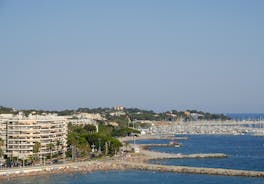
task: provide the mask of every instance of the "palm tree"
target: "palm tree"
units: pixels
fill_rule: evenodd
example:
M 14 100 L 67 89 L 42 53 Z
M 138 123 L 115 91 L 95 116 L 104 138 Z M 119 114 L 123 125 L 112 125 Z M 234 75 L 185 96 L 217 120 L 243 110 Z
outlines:
M 50 159 L 52 159 L 52 150 L 54 149 L 55 145 L 52 143 L 48 144 L 47 146 L 50 152 Z
M 4 145 L 4 141 L 1 137 L 0 139 L 0 158 L 3 157 L 3 151 L 1 147 Z
M 41 145 L 41 143 L 37 142 L 35 142 L 33 146 L 33 152 L 35 156 L 36 159 L 38 159 L 39 155 L 38 155 L 40 151 Z
M 61 153 L 64 155 L 64 152 L 63 154 L 64 150 L 63 149 L 61 140 L 57 139 L 59 140 L 56 140 L 56 149 L 58 153 L 58 157 L 60 152 Z

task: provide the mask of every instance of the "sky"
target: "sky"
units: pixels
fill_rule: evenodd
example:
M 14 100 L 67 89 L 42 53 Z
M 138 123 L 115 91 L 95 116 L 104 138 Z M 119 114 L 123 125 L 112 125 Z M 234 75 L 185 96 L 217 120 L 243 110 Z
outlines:
M 44 0 L 0 0 L 0 105 L 24 109 L 44 109 L 48 110 L 75 109 L 79 107 L 112 107 L 118 105 L 163 111 L 174 109 L 178 110 L 193 109 L 219 113 L 238 112 L 264 112 L 264 0 L 200 0 L 140 0 L 126 1 L 122 0 L 74 1 Z

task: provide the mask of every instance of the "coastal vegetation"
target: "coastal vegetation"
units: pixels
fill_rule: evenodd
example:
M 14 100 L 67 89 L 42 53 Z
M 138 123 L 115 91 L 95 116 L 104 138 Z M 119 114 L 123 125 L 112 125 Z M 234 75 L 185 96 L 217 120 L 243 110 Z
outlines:
M 179 111 L 174 110 L 170 111 L 157 113 L 151 110 L 144 110 L 136 108 L 126 108 L 122 107 L 116 108 L 80 108 L 75 110 L 50 111 L 33 109 L 29 110 L 18 110 L 11 108 L 0 106 L 0 114 L 17 114 L 21 112 L 23 115 L 28 116 L 31 114 L 36 115 L 40 115 L 54 113 L 61 116 L 71 115 L 70 120 L 78 121 L 79 117 L 87 115 L 95 115 L 100 118 L 92 121 L 97 125 L 95 126 L 91 124 L 77 126 L 69 123 L 67 137 L 67 147 L 66 156 L 73 159 L 80 158 L 88 158 L 94 156 L 104 156 L 102 155 L 110 156 L 114 155 L 119 151 L 123 144 L 116 138 L 120 137 L 131 136 L 136 136 L 141 133 L 138 129 L 141 128 L 148 128 L 152 125 L 150 121 L 176 121 L 209 120 L 225 120 L 230 119 L 222 114 L 213 114 L 195 110 Z M 65 156 L 65 150 L 60 149 L 62 143 L 60 141 L 47 144 L 48 151 L 46 154 L 44 159 L 50 159 L 51 162 L 54 159 L 60 159 Z M 37 142 L 33 145 L 33 154 L 31 161 L 36 162 L 42 159 L 39 154 L 41 147 L 41 143 Z M 58 154 L 53 150 L 61 150 Z M 2 153 L 0 148 L 0 158 Z M 86 113 L 93 113 L 91 114 L 84 114 Z
M 111 156 L 117 153 L 122 145 L 122 143 L 117 139 L 112 136 L 113 131 L 110 126 L 107 126 L 101 125 L 99 129 L 99 132 L 96 132 L 96 127 L 93 127 L 93 125 L 77 126 L 72 125 L 70 124 L 68 128 L 68 147 L 71 148 L 67 153 L 67 156 L 72 157 L 89 157 L 91 152 L 98 155 L 109 155 Z
M 135 135 L 140 134 L 140 130 L 139 132 L 138 130 L 126 127 L 127 128 L 118 129 L 114 129 L 113 133 L 112 134 L 113 136 L 118 137 L 122 137 Z
M 155 112 L 151 110 L 147 110 L 136 108 L 126 108 L 122 110 L 123 114 L 116 116 L 111 114 L 113 113 L 119 112 L 113 108 L 79 108 L 75 110 L 68 109 L 60 111 L 53 111 L 33 109 L 25 110 L 17 110 L 12 108 L 0 106 L 0 114 L 16 114 L 19 112 L 23 112 L 27 116 L 30 114 L 56 113 L 60 116 L 64 116 L 73 115 L 77 113 L 90 113 L 99 114 L 106 118 L 106 120 L 110 121 L 114 121 L 118 123 L 120 127 L 125 127 L 131 121 L 141 120 L 158 121 L 172 121 L 181 120 L 185 121 L 194 120 L 229 120 L 231 119 L 223 114 L 215 114 L 196 110 L 192 110 L 180 111 L 174 110 L 163 112 Z
M 15 113 L 13 109 L 8 107 L 0 106 L 0 114 L 14 114 Z

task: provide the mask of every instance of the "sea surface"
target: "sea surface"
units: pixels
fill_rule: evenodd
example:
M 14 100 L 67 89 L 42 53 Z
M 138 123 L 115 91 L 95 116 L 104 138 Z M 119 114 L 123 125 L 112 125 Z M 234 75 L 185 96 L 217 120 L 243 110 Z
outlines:
M 188 154 L 201 153 L 223 153 L 229 156 L 226 158 L 221 158 L 199 159 L 179 159 L 159 160 L 151 161 L 154 163 L 169 165 L 193 166 L 198 167 L 228 168 L 229 169 L 251 170 L 258 171 L 264 171 L 264 137 L 251 136 L 247 135 L 241 136 L 214 135 L 188 135 L 189 140 L 183 141 L 178 141 L 184 145 L 180 148 L 168 147 L 154 147 L 150 149 L 152 150 L 161 152 L 176 153 Z M 170 140 L 155 140 L 154 143 L 168 143 Z M 137 143 L 153 143 L 153 141 L 145 140 L 147 141 L 137 141 Z
M 264 120 L 264 113 L 226 113 L 225 115 L 235 120 L 240 120 L 238 121 L 245 120 Z
M 175 165 L 179 165 L 224 168 L 264 171 L 264 137 L 242 136 L 226 136 L 192 135 L 188 135 L 189 139 L 184 141 L 179 141 L 184 145 L 181 148 L 167 147 L 168 148 L 160 147 L 151 148 L 152 150 L 164 152 L 189 154 L 196 153 L 224 153 L 230 156 L 228 158 L 216 159 L 180 159 L 158 160 L 152 162 L 160 164 Z M 235 177 L 189 174 L 183 174 L 173 173 L 129 170 L 127 171 L 119 171 L 97 172 L 85 174 L 64 174 L 52 176 L 25 177 L 7 181 L 0 181 L 1 184 L 45 184 L 84 184 L 89 183 L 102 184 L 122 184 L 124 183 L 129 184 L 135 183 L 168 184 L 176 183 L 191 184 L 201 183 L 206 184 L 251 184 L 249 183 L 258 184 L 264 184 L 264 178 Z M 167 143 L 171 140 L 143 140 L 142 141 L 138 141 L 135 143 Z
M 1 184 L 177 184 L 175 183 L 184 184 L 263 184 L 264 180 L 260 178 L 234 177 L 219 176 L 199 175 L 187 174 L 167 173 L 144 171 L 130 170 L 128 171 L 118 171 L 102 172 L 98 172 L 87 174 L 77 174 L 69 175 L 65 174 L 49 176 L 34 177 L 26 178 L 22 178 L 15 180 L 6 181 L 2 181 Z

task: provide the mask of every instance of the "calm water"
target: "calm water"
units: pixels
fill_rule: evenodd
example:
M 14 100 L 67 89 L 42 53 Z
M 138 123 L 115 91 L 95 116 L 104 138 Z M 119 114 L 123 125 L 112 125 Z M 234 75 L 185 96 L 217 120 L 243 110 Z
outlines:
M 199 136 L 194 135 L 188 136 L 190 140 L 181 141 L 184 145 L 182 148 L 152 148 L 153 150 L 165 152 L 190 154 L 193 153 L 224 153 L 229 155 L 229 158 L 225 159 L 177 159 L 153 161 L 153 162 L 171 165 L 181 165 L 226 168 L 257 170 L 264 171 L 264 137 L 238 136 L 205 136 L 207 135 Z M 46 176 L 22 178 L 8 181 L 0 181 L 1 184 L 60 184 L 81 184 L 92 183 L 101 184 L 99 183 L 108 184 L 121 184 L 125 183 L 128 184 L 135 183 L 168 184 L 173 183 L 194 184 L 198 183 L 209 184 L 247 184 L 251 183 L 256 184 L 264 184 L 264 178 L 258 178 L 236 177 L 216 176 L 187 174 L 167 173 L 131 170 L 129 171 L 120 171 L 100 172 L 96 172 L 88 174 L 75 174 L 67 175 L 65 174 L 53 176 Z M 144 141 L 137 141 L 137 143 L 168 143 L 170 140 L 146 140 Z
M 161 152 L 178 153 L 188 154 L 199 153 L 224 153 L 228 155 L 228 158 L 200 159 L 179 159 L 161 160 L 153 161 L 153 163 L 159 163 L 169 165 L 182 165 L 186 166 L 209 167 L 239 169 L 249 170 L 264 171 L 264 137 L 242 136 L 217 136 L 197 135 L 188 136 L 189 140 L 180 142 L 185 146 L 179 148 L 169 147 L 160 147 L 150 148 L 153 150 Z M 168 143 L 168 140 L 157 140 L 156 143 Z M 149 143 L 154 141 L 139 141 L 136 143 Z
M 4 181 L 0 183 L 7 184 L 60 184 L 94 184 L 92 183 L 101 184 L 149 184 L 147 183 L 156 184 L 173 184 L 177 183 L 186 184 L 239 184 L 263 184 L 264 180 L 259 178 L 234 177 L 215 176 L 199 175 L 180 174 L 170 173 L 166 173 L 143 171 L 136 171 L 133 170 L 129 171 L 121 171 L 101 172 L 97 172 L 89 174 L 60 175 L 54 176 L 23 178 L 18 180 Z

